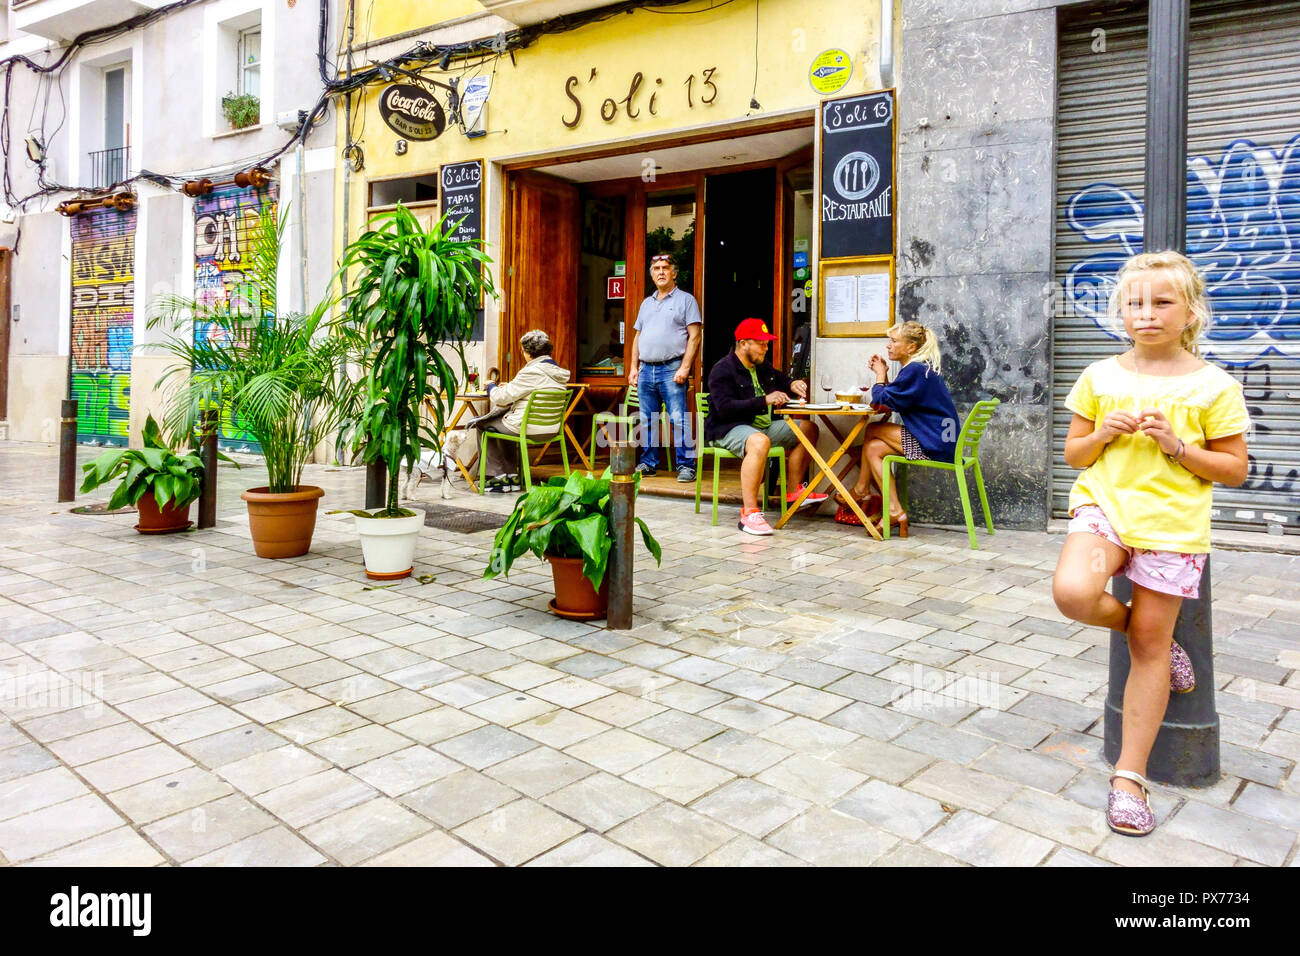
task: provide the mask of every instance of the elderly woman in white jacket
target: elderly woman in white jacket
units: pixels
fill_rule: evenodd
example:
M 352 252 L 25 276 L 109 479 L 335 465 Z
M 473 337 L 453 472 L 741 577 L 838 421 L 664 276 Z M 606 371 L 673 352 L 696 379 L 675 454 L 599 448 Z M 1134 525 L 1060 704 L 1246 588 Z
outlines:
M 476 462 L 483 430 L 519 435 L 528 398 L 535 391 L 546 388 L 564 388 L 572 375 L 551 357 L 553 346 L 547 334 L 540 330 L 532 330 L 522 336 L 519 343 L 527 362 L 510 382 L 496 386 L 488 385 L 490 413 L 476 420 L 462 433 L 449 435 L 444 450 L 458 459 L 468 469 Z M 487 446 L 487 473 L 498 480 L 516 473 L 517 448 L 514 444 L 490 440 Z M 548 438 L 556 434 L 557 428 L 538 428 L 530 426 L 529 438 Z

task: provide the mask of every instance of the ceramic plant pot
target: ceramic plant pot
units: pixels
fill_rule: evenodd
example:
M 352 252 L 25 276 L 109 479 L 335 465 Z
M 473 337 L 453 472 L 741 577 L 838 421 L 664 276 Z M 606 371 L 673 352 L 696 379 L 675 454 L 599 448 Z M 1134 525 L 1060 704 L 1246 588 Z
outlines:
M 166 534 L 188 529 L 191 523 L 188 518 L 190 507 L 190 503 L 178 509 L 171 503 L 160 509 L 157 504 L 153 492 L 145 492 L 136 505 L 140 522 L 134 527 L 140 534 Z
M 380 580 L 400 579 L 412 574 L 414 555 L 420 531 L 424 526 L 424 512 L 416 509 L 406 509 L 416 511 L 412 517 L 380 518 L 355 516 L 356 529 L 360 535 L 367 577 Z
M 250 526 L 255 552 L 261 558 L 283 558 L 301 556 L 309 550 L 314 530 L 319 499 L 324 495 L 323 489 L 315 486 L 296 486 L 292 492 L 271 494 L 267 487 L 252 488 L 242 493 L 241 497 L 247 503 Z
M 546 558 L 552 566 L 556 597 L 549 607 L 559 616 L 579 620 L 592 620 L 606 617 L 609 603 L 609 576 L 604 579 L 598 593 L 583 572 L 583 560 L 579 558 L 567 558 L 547 554 Z

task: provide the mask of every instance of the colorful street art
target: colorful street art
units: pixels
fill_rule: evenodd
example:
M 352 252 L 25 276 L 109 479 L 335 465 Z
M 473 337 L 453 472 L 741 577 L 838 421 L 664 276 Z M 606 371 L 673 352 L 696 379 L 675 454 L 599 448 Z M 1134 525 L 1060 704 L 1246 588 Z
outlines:
M 1294 528 L 1300 519 L 1294 495 L 1300 487 L 1300 469 L 1295 468 L 1297 421 L 1293 400 L 1300 375 L 1300 138 L 1299 134 L 1277 151 L 1243 138 L 1227 143 L 1216 160 L 1202 156 L 1189 158 L 1187 184 L 1187 254 L 1205 276 L 1213 317 L 1200 343 L 1201 355 L 1223 366 L 1241 382 L 1252 421 L 1249 477 L 1241 490 L 1257 492 L 1259 505 L 1231 490 L 1215 496 L 1233 502 L 1235 516 Z M 1092 183 L 1069 198 L 1065 212 L 1068 225 L 1101 250 L 1074 265 L 1067 274 L 1064 292 L 1066 307 L 1091 320 L 1107 335 L 1127 342 L 1120 320 L 1108 316 L 1108 302 L 1118 270 L 1127 258 L 1142 251 L 1144 208 L 1132 192 L 1110 183 Z
M 250 254 L 250 238 L 258 223 L 263 208 L 268 205 L 274 213 L 276 202 L 275 185 L 259 190 L 242 188 L 232 184 L 195 199 L 195 299 L 208 305 L 225 306 L 236 311 L 249 309 L 250 305 L 245 270 Z M 221 417 L 220 440 L 224 447 L 241 451 L 259 451 L 258 446 L 249 433 L 223 408 Z M 194 333 L 196 341 L 215 332 L 211 323 L 195 322 Z
M 1241 138 L 1225 146 L 1217 162 L 1201 156 L 1188 161 L 1187 204 L 1187 254 L 1205 274 L 1214 316 L 1201 345 L 1203 355 L 1227 366 L 1250 366 L 1266 356 L 1289 361 L 1300 359 L 1300 134 L 1279 152 Z M 1142 251 L 1144 208 L 1132 192 L 1110 183 L 1094 183 L 1070 197 L 1065 209 L 1069 226 L 1103 249 L 1072 267 L 1065 281 L 1066 306 L 1092 319 L 1108 336 L 1123 339 L 1122 323 L 1109 317 L 1107 305 L 1118 268 L 1127 258 Z
M 78 401 L 78 441 L 86 443 L 124 445 L 128 440 L 131 360 L 134 313 L 134 255 L 136 212 L 103 209 L 73 217 L 70 222 L 72 245 L 72 315 L 71 319 L 72 393 Z

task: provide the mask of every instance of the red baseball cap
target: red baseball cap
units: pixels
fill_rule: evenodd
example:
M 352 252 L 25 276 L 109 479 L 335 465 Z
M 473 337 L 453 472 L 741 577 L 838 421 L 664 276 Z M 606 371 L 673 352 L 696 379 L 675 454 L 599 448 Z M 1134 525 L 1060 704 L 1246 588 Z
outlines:
M 735 341 L 745 340 L 772 341 L 776 339 L 775 335 L 771 334 L 765 322 L 758 318 L 746 318 L 735 328 Z

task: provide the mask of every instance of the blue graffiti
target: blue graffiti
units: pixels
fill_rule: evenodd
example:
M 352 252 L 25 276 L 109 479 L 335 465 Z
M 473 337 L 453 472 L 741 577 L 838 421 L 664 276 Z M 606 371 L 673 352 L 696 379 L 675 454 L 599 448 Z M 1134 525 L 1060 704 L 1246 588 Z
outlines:
M 1187 184 L 1187 253 L 1206 278 L 1213 316 L 1200 344 L 1203 355 L 1230 366 L 1251 365 L 1268 354 L 1300 360 L 1300 138 L 1297 134 L 1280 153 L 1242 138 L 1226 145 L 1216 163 L 1205 157 L 1189 158 Z M 1108 315 L 1108 301 L 1118 270 L 1126 259 L 1142 251 L 1144 208 L 1131 191 L 1111 183 L 1093 183 L 1068 198 L 1065 214 L 1068 225 L 1090 242 L 1110 246 L 1071 267 L 1065 281 L 1065 301 L 1076 313 L 1088 316 L 1108 335 L 1124 340 L 1122 323 Z

